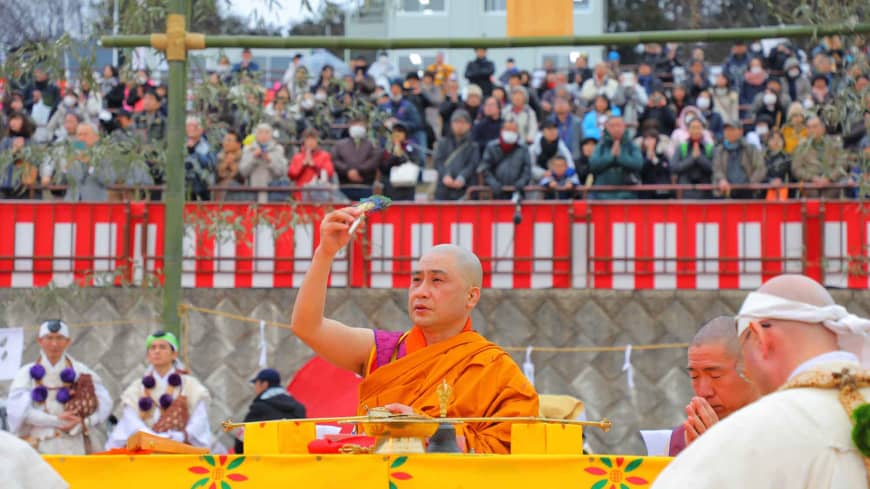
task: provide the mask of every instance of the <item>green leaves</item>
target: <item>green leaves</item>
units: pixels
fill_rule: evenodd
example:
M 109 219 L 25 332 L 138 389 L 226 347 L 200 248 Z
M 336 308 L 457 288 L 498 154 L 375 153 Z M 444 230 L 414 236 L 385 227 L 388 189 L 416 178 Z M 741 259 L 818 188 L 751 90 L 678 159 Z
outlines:
M 852 413 L 852 420 L 854 425 L 852 431 L 852 439 L 859 451 L 866 457 L 870 457 L 870 404 L 865 403 L 857 407 Z

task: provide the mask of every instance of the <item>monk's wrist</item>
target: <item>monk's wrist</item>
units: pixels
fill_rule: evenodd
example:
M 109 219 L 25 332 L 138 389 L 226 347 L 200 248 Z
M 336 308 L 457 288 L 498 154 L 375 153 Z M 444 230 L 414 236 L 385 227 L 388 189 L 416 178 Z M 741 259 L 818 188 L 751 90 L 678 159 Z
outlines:
M 318 246 L 315 250 L 314 254 L 312 259 L 318 261 L 325 260 L 331 262 L 334 260 L 338 252 L 338 251 L 333 252 L 325 249 L 321 246 Z

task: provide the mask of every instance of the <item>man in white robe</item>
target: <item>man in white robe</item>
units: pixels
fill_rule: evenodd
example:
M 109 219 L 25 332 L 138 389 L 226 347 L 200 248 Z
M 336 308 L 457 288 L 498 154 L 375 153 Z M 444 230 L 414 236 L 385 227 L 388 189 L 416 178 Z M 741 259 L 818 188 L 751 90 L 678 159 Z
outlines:
M 111 412 L 112 399 L 98 375 L 86 366 L 65 353 L 71 341 L 68 325 L 60 320 L 44 321 L 40 327 L 37 341 L 41 348 L 40 358 L 35 362 L 24 365 L 18 372 L 11 386 L 7 402 L 9 431 L 24 439 L 41 453 L 76 455 L 85 453 L 82 421 L 89 430 L 105 421 Z M 72 413 L 65 411 L 64 391 L 69 395 L 71 382 L 64 382 L 62 377 L 69 375 L 70 368 L 77 379 L 82 373 L 92 376 L 95 393 L 98 401 L 97 410 L 84 420 Z
M 179 344 L 177 338 L 171 333 L 161 331 L 149 336 L 146 341 L 147 358 L 149 365 L 143 378 L 132 382 L 125 390 L 121 397 L 123 409 L 119 422 L 110 435 L 106 445 L 107 449 L 125 447 L 130 436 L 139 430 L 196 446 L 210 448 L 212 441 L 212 435 L 208 418 L 209 392 L 200 382 L 181 368 L 177 360 Z M 154 428 L 172 401 L 179 396 L 185 396 L 188 416 L 186 423 L 176 429 L 158 431 Z
M 68 485 L 48 463 L 26 442 L 5 431 L 0 430 L 0 475 L 2 475 L 2 488 L 7 489 L 68 489 Z
M 860 489 L 868 487 L 868 476 L 864 456 L 852 442 L 850 412 L 841 404 L 839 388 L 799 387 L 820 384 L 819 379 L 839 378 L 845 367 L 857 374 L 870 359 L 866 354 L 870 321 L 850 314 L 842 307 L 836 305 L 828 292 L 818 283 L 807 277 L 796 275 L 783 275 L 770 280 L 756 292 L 749 294 L 737 316 L 737 330 L 741 343 L 747 375 L 758 387 L 764 397 L 719 422 L 692 444 L 665 469 L 652 486 L 656 489 L 780 488 L 797 489 Z M 856 390 L 866 399 L 870 398 L 870 387 Z

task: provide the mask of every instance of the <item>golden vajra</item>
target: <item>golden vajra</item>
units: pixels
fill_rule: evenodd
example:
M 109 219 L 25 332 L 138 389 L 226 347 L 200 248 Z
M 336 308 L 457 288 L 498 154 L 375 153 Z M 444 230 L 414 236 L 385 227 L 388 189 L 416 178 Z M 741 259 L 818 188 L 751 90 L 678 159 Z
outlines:
M 438 387 L 436 392 L 438 397 L 439 401 L 440 412 L 439 413 L 441 418 L 446 418 L 449 400 L 453 393 L 452 389 L 446 381 L 445 378 Z

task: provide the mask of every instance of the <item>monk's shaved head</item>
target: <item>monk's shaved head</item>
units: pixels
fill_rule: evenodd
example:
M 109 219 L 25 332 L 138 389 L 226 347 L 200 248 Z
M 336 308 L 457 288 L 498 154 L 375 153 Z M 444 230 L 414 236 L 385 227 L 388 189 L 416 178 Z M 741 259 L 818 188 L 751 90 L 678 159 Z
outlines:
M 451 258 L 462 276 L 469 285 L 475 287 L 481 287 L 483 274 L 481 262 L 473 252 L 462 247 L 452 244 L 442 244 L 435 246 L 425 253 L 426 256 L 431 255 L 436 255 L 447 256 Z
M 792 275 L 780 275 L 771 279 L 762 285 L 757 291 L 790 300 L 816 306 L 825 306 L 834 305 L 835 301 L 827 290 L 820 284 L 814 280 L 803 275 L 790 274 Z
M 720 344 L 725 346 L 728 353 L 732 355 L 736 358 L 740 353 L 739 343 L 735 325 L 735 319 L 730 316 L 720 316 L 711 320 L 703 325 L 696 334 L 691 342 L 690 347 L 695 347 L 716 344 Z

